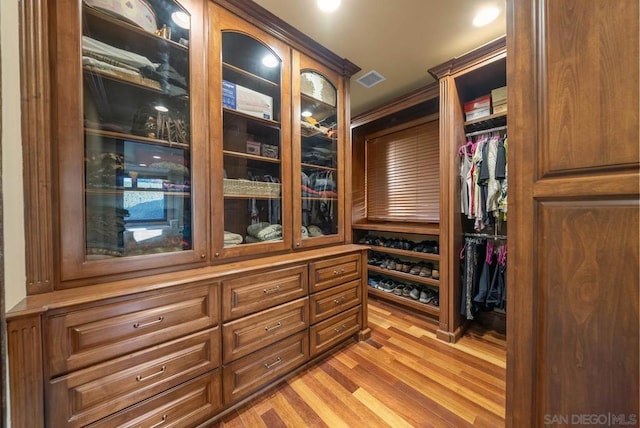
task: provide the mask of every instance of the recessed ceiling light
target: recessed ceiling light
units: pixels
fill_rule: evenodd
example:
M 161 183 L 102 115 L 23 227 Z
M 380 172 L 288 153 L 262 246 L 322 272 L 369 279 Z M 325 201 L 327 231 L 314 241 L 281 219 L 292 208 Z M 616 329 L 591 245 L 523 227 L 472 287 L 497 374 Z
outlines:
M 319 9 L 326 12 L 331 12 L 336 10 L 340 5 L 341 0 L 317 0 L 317 4 Z
M 500 13 L 500 10 L 496 7 L 487 7 L 478 11 L 472 22 L 475 27 L 479 27 L 484 26 L 490 23 L 496 19 Z
M 188 14 L 182 11 L 177 11 L 171 14 L 171 16 L 173 21 L 179 26 L 184 29 L 190 29 L 190 19 Z
M 154 107 L 157 111 L 162 112 L 168 112 L 168 108 L 162 105 L 155 105 Z
M 312 116 L 312 113 L 310 111 L 306 110 L 304 111 L 302 111 L 301 114 L 302 117 L 308 117 Z

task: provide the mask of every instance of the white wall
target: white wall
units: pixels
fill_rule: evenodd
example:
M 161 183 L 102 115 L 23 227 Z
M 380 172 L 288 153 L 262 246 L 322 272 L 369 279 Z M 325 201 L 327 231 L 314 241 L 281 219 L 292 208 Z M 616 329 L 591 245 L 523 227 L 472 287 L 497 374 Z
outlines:
M 26 296 L 25 249 L 23 211 L 23 188 L 20 116 L 20 93 L 18 27 L 19 23 L 18 0 L 0 0 L 1 57 L 2 69 L 2 163 L 4 238 L 4 265 L 5 305 L 8 310 Z

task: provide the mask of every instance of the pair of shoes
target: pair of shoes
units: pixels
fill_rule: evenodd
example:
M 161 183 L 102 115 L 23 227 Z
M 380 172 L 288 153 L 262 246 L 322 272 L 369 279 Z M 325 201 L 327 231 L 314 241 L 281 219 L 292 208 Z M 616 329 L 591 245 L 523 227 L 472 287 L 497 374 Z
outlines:
M 418 275 L 421 277 L 428 278 L 432 276 L 433 267 L 433 263 L 423 263 L 420 270 Z
M 422 288 L 417 286 L 414 286 L 410 293 L 410 297 L 415 300 L 418 300 L 422 291 Z
M 437 254 L 439 250 L 437 241 L 430 240 L 426 240 L 419 243 L 414 246 L 413 251 L 417 251 L 417 252 Z
M 430 289 L 427 288 L 422 290 L 420 294 L 419 301 L 420 303 L 427 304 L 431 302 L 435 297 L 435 292 L 434 292 Z
M 396 282 L 390 279 L 384 279 L 379 282 L 378 289 L 382 290 L 384 292 L 392 292 L 398 285 Z
M 373 288 L 378 288 L 379 282 L 380 281 L 378 278 L 374 277 L 369 277 L 368 280 L 368 285 L 372 287 Z

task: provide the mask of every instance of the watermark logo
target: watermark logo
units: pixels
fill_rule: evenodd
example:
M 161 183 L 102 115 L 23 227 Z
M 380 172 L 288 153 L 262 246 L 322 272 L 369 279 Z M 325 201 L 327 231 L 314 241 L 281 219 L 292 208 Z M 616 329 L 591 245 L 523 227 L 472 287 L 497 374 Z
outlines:
M 634 414 L 616 414 L 609 412 L 610 413 L 592 414 L 545 414 L 543 418 L 543 423 L 547 426 L 563 425 L 564 426 L 587 426 L 591 425 L 601 427 L 613 427 L 634 426 L 638 424 L 638 415 Z

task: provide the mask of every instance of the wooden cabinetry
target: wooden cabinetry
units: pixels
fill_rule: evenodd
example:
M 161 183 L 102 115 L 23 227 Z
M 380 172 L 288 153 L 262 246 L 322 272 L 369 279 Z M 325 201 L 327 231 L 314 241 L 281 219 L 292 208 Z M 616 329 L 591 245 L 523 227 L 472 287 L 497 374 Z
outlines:
M 438 337 L 448 341 L 456 341 L 464 331 L 465 319 L 461 313 L 461 265 L 460 252 L 463 247 L 465 233 L 474 232 L 474 221 L 467 218 L 461 204 L 461 183 L 460 179 L 461 163 L 459 150 L 474 133 L 492 129 L 503 132 L 506 127 L 506 113 L 493 114 L 489 111 L 486 116 L 466 121 L 464 108 L 465 104 L 481 96 L 490 95 L 492 90 L 506 85 L 506 38 L 502 37 L 469 53 L 446 62 L 429 70 L 431 74 L 439 80 L 440 90 L 440 137 L 442 181 L 441 188 L 442 214 L 440 228 L 440 248 L 442 267 L 440 274 L 442 283 L 447 283 L 447 288 L 441 288 L 441 327 L 438 331 Z M 495 229 L 491 226 L 489 235 L 495 234 Z M 504 329 L 504 314 L 502 320 Z
M 126 426 L 143 423 L 195 424 L 214 419 L 223 411 L 239 404 L 294 370 L 353 338 L 361 341 L 369 336 L 362 268 L 366 247 L 351 245 L 311 250 L 290 255 L 283 255 L 178 273 L 170 273 L 31 296 L 8 314 L 14 426 L 107 426 L 111 423 Z M 24 359 L 15 352 L 27 350 L 38 358 Z M 35 420 L 27 419 L 34 412 L 40 417 Z M 37 405 L 40 395 L 45 401 Z

